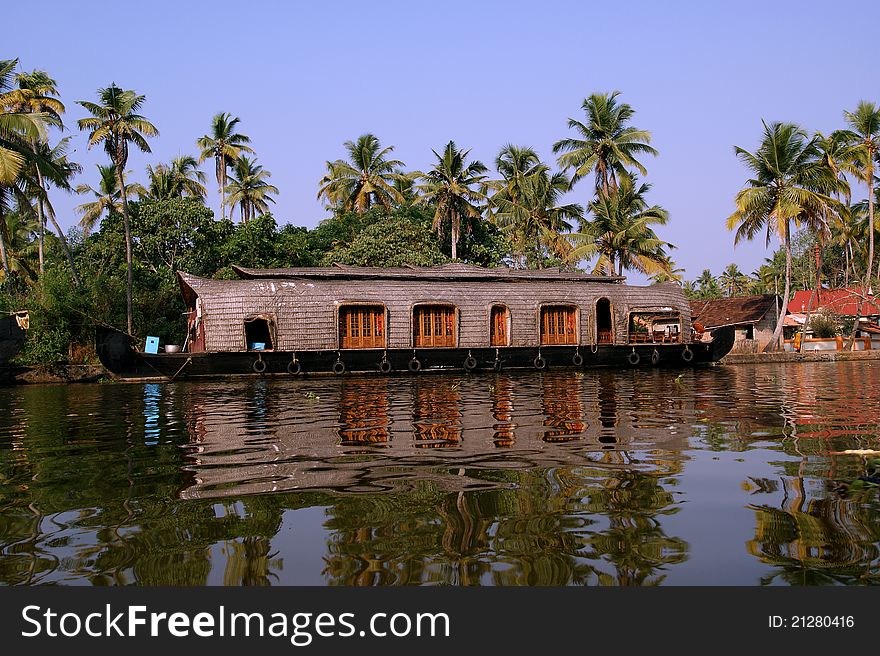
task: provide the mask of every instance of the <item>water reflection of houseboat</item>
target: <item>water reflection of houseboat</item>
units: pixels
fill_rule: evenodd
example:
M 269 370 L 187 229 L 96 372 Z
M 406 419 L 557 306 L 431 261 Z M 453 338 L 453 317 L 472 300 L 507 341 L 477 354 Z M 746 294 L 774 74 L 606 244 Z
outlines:
M 609 419 L 608 391 L 576 372 L 557 371 L 535 376 L 500 375 L 492 378 L 330 379 L 309 386 L 316 400 L 290 402 L 304 396 L 301 382 L 249 382 L 250 393 L 237 389 L 234 403 L 196 385 L 188 389 L 192 440 L 187 469 L 195 481 L 180 493 L 187 498 L 206 498 L 296 490 L 321 490 L 348 493 L 375 492 L 428 481 L 447 491 L 493 487 L 497 484 L 479 478 L 475 471 L 547 468 L 596 464 L 605 454 L 630 449 L 659 449 L 667 459 L 680 458 L 687 438 L 663 425 L 643 426 L 638 413 L 622 413 L 614 419 L 613 440 L 601 423 Z M 618 391 L 620 407 L 632 406 L 632 397 L 645 392 L 640 385 Z M 261 421 L 253 422 L 255 407 L 260 406 Z
M 223 375 L 297 375 L 321 372 L 416 372 L 429 369 L 485 369 L 617 366 L 687 366 L 720 360 L 732 346 L 732 331 L 721 330 L 702 338 L 692 330 L 690 306 L 678 285 L 626 286 L 621 278 L 554 270 L 524 271 L 455 264 L 426 268 L 375 269 L 343 266 L 260 270 L 235 267 L 239 280 L 207 280 L 179 272 L 179 281 L 188 312 L 188 335 L 182 352 L 148 353 L 133 350 L 129 336 L 107 328 L 98 329 L 97 351 L 105 367 L 126 378 L 190 378 Z

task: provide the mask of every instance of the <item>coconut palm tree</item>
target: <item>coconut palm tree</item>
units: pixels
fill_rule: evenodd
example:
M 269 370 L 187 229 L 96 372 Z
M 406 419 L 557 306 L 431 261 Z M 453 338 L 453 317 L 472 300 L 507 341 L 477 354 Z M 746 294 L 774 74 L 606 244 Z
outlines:
M 495 161 L 495 167 L 501 177 L 500 179 L 486 182 L 486 191 L 494 190 L 489 205 L 491 210 L 496 201 L 506 200 L 517 203 L 525 178 L 546 167 L 540 160 L 535 150 L 529 147 L 517 146 L 510 143 L 502 147 Z
M 645 154 L 656 155 L 657 151 L 650 145 L 651 133 L 628 125 L 635 112 L 628 103 L 618 103 L 619 91 L 611 93 L 594 93 L 583 101 L 582 108 L 586 116 L 586 122 L 570 118 L 567 125 L 578 133 L 576 138 L 565 138 L 556 142 L 552 148 L 559 155 L 558 164 L 565 172 L 573 168 L 572 185 L 590 173 L 594 173 L 596 191 L 607 197 L 617 186 L 618 180 L 627 168 L 635 168 L 644 176 L 648 172 L 637 158 Z
M 16 80 L 23 96 L 16 107 L 20 112 L 45 115 L 51 123 L 63 129 L 61 116 L 65 111 L 64 105 L 58 98 L 57 82 L 44 71 L 36 70 L 30 73 L 20 73 L 16 75 Z M 36 201 L 36 205 L 38 225 L 38 247 L 39 271 L 42 276 L 44 270 L 44 241 L 45 223 L 43 199 L 45 195 L 45 187 L 40 166 L 34 167 L 40 192 Z M 31 139 L 31 148 L 36 152 L 38 143 L 37 139 Z
M 868 222 L 868 253 L 866 269 L 866 285 L 870 286 L 873 279 L 873 267 L 875 242 L 874 235 L 875 229 L 874 216 L 875 162 L 880 152 L 880 107 L 871 102 L 862 100 L 854 112 L 844 111 L 844 118 L 850 129 L 845 134 L 856 148 L 852 149 L 849 171 L 867 186 Z
M 750 240 L 760 233 L 766 233 L 767 242 L 774 233 L 782 242 L 786 257 L 785 280 L 782 307 L 787 307 L 791 289 L 791 228 L 806 222 L 813 224 L 822 223 L 839 214 L 841 204 L 830 195 L 843 190 L 843 184 L 826 164 L 817 143 L 818 137 L 809 138 L 805 132 L 795 124 L 775 122 L 769 124 L 762 122 L 764 127 L 761 144 L 754 154 L 737 146 L 734 151 L 752 174 L 745 189 L 736 195 L 736 210 L 727 220 L 727 228 L 735 231 L 735 244 L 745 239 Z M 779 347 L 785 313 L 780 312 L 774 333 L 765 350 L 775 349 Z
M 197 160 L 191 156 L 185 155 L 174 158 L 170 165 L 160 164 L 155 167 L 147 166 L 148 185 L 142 198 L 152 200 L 163 200 L 188 197 L 204 201 L 207 192 L 204 184 L 206 180 L 205 174 L 198 167 Z
M 138 113 L 146 98 L 132 90 L 124 90 L 113 83 L 108 87 L 97 90 L 100 103 L 81 101 L 77 102 L 92 115 L 78 121 L 79 129 L 89 131 L 89 148 L 97 144 L 102 144 L 114 165 L 118 186 L 122 194 L 122 209 L 126 246 L 127 278 L 127 326 L 129 335 L 133 333 L 132 318 L 132 253 L 128 201 L 123 173 L 129 156 L 129 143 L 132 143 L 144 152 L 151 152 L 146 138 L 159 135 L 157 128 L 144 117 Z
M 34 96 L 32 91 L 13 87 L 13 78 L 18 59 L 0 60 L 0 265 L 5 276 L 11 272 L 6 245 L 8 241 L 4 214 L 12 210 L 12 204 L 26 199 L 19 177 L 22 170 L 32 155 L 32 145 L 34 141 L 46 140 L 46 126 L 52 118 L 42 112 L 25 111 L 28 101 Z
M 664 268 L 650 276 L 650 280 L 655 284 L 673 282 L 681 285 L 683 282 L 683 275 L 685 270 L 677 267 L 671 257 L 667 256 L 663 258 L 664 260 Z
M 38 249 L 40 266 L 43 264 L 43 243 L 45 220 L 49 219 L 56 232 L 70 267 L 74 285 L 78 286 L 80 281 L 71 250 L 63 230 L 57 220 L 48 192 L 53 187 L 72 193 L 71 179 L 82 171 L 81 166 L 68 158 L 68 151 L 72 137 L 68 136 L 61 139 L 54 147 L 43 141 L 33 142 L 32 165 L 23 169 L 23 177 L 29 196 L 35 200 L 38 208 L 36 215 L 39 231 Z
M 196 145 L 200 149 L 199 164 L 209 158 L 213 158 L 215 162 L 215 173 L 218 184 L 222 219 L 226 218 L 226 204 L 225 192 L 228 181 L 228 168 L 234 164 L 243 153 L 254 153 L 253 149 L 249 146 L 250 138 L 243 134 L 235 132 L 240 119 L 222 111 L 212 118 L 211 132 L 197 140 Z
M 717 298 L 721 296 L 721 291 L 716 277 L 712 274 L 710 269 L 704 269 L 698 278 L 694 282 L 697 292 L 698 298 Z
M 99 173 L 99 180 L 98 187 L 94 188 L 85 183 L 78 185 L 75 189 L 76 194 L 90 194 L 94 200 L 78 205 L 74 210 L 82 216 L 79 223 L 86 235 L 93 230 L 95 226 L 105 215 L 109 216 L 113 212 L 122 213 L 122 194 L 120 193 L 118 180 L 114 165 L 98 165 L 96 167 Z M 149 194 L 148 190 L 138 183 L 126 183 L 126 197 L 133 196 L 147 197 Z M 128 172 L 125 172 L 123 179 L 127 178 Z
M 38 228 L 37 221 L 31 218 L 32 213 L 29 207 L 23 211 L 20 209 L 7 212 L 4 216 L 4 224 L 2 228 L 7 240 L 7 253 L 11 273 L 17 274 L 29 282 L 35 281 L 37 277 L 38 254 L 37 252 L 36 235 Z
M 510 237 L 517 257 L 524 268 L 533 265 L 539 268 L 545 259 L 551 256 L 566 262 L 574 249 L 565 234 L 571 230 L 573 221 L 583 221 L 583 207 L 577 204 L 560 204 L 560 199 L 570 188 L 570 180 L 561 172 L 551 174 L 547 166 L 537 165 L 515 183 L 515 187 L 506 187 L 499 190 L 492 198 L 494 208 L 493 219 Z
M 262 166 L 257 164 L 256 160 L 241 156 L 234 166 L 232 179 L 227 187 L 228 201 L 231 206 L 239 205 L 242 220 L 245 224 L 258 213 L 262 214 L 269 211 L 268 204 L 275 202 L 271 195 L 279 193 L 278 188 L 266 181 L 272 174 L 268 171 L 264 170 Z
M 482 209 L 478 204 L 486 200 L 486 196 L 479 188 L 486 178 L 487 167 L 479 160 L 467 161 L 470 150 L 459 150 L 453 140 L 449 141 L 443 151 L 442 155 L 433 150 L 436 161 L 431 171 L 419 174 L 422 183 L 417 186 L 422 194 L 416 202 L 425 205 L 433 205 L 435 212 L 432 226 L 442 239 L 445 224 L 449 224 L 451 235 L 451 256 L 453 260 L 457 259 L 457 246 L 463 222 L 467 231 L 471 221 L 479 220 L 482 215 Z
M 743 273 L 735 263 L 730 263 L 724 270 L 718 279 L 727 297 L 737 296 L 743 294 L 748 285 L 749 279 L 747 275 Z
M 382 148 L 378 138 L 371 134 L 363 134 L 355 141 L 345 142 L 344 146 L 348 153 L 348 161 L 338 159 L 332 162 L 326 162 L 326 173 L 319 183 L 318 198 L 324 197 L 330 206 L 346 211 L 365 212 L 375 205 L 380 205 L 388 209 L 396 203 L 402 203 L 404 199 L 400 191 L 395 187 L 395 183 L 401 179 L 403 162 L 389 158 L 394 146 Z
M 618 177 L 616 188 L 608 195 L 600 192 L 588 208 L 593 218 L 582 223 L 581 232 L 571 236 L 577 246 L 572 258 L 579 259 L 595 254 L 599 256 L 593 272 L 608 275 L 623 275 L 624 270 L 634 270 L 649 275 L 665 270 L 666 248 L 674 248 L 671 244 L 659 239 L 651 226 L 667 224 L 669 213 L 658 205 L 649 206 L 644 197 L 652 186 L 645 183 L 640 184 L 634 176 L 624 173 Z

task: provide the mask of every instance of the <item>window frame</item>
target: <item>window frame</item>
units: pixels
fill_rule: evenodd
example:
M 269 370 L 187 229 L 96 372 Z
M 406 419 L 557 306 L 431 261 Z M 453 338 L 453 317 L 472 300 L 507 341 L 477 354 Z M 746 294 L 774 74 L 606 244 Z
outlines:
M 337 305 L 336 314 L 336 338 L 338 350 L 355 350 L 384 349 L 388 349 L 388 311 L 387 306 L 383 303 L 375 301 L 346 301 Z M 343 342 L 342 329 L 342 319 L 346 310 L 350 310 L 352 308 L 371 308 L 380 309 L 383 323 L 382 346 L 373 345 L 369 346 L 345 346 Z
M 459 309 L 455 304 L 448 302 L 438 302 L 430 301 L 412 304 L 410 312 L 410 333 L 411 347 L 420 349 L 435 348 L 458 348 L 460 335 L 459 318 Z M 416 317 L 418 312 L 425 308 L 442 308 L 452 311 L 452 344 L 430 345 L 422 344 L 417 344 L 417 339 L 416 328 L 421 326 L 420 321 L 417 325 Z M 434 342 L 434 336 L 432 330 L 431 341 Z
M 489 346 L 492 348 L 499 348 L 508 347 L 512 344 L 511 337 L 512 321 L 510 309 L 506 303 L 494 302 L 489 305 L 488 310 L 489 338 Z M 503 344 L 495 344 L 493 341 L 493 331 L 495 324 L 493 315 L 496 308 L 502 308 L 504 312 L 504 322 L 505 328 L 504 335 L 505 339 Z
M 581 330 L 580 309 L 578 305 L 572 303 L 560 302 L 551 302 L 539 304 L 537 318 L 538 342 L 541 347 L 550 346 L 579 346 Z M 551 308 L 564 308 L 570 310 L 574 317 L 573 341 L 558 342 L 550 343 L 545 341 L 544 322 L 545 312 Z

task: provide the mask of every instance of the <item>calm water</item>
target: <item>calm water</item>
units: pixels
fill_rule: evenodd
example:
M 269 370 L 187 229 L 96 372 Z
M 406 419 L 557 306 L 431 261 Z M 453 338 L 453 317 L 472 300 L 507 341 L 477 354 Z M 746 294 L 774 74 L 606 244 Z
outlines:
M 880 366 L 869 362 L 725 367 L 680 373 L 654 370 L 491 375 L 0 388 L 0 584 L 212 584 L 455 585 L 852 584 L 880 582 L 880 504 L 876 485 L 878 457 L 838 453 L 847 449 L 880 449 Z

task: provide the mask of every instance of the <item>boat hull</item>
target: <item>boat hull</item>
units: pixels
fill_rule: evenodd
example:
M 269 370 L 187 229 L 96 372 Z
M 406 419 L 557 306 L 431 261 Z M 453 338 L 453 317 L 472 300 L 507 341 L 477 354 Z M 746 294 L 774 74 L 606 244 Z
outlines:
M 135 351 L 128 336 L 112 329 L 99 328 L 96 338 L 96 351 L 103 365 L 117 376 L 128 379 L 155 379 L 172 380 L 212 378 L 230 376 L 305 376 L 317 374 L 345 375 L 350 373 L 411 374 L 435 371 L 462 371 L 485 372 L 525 369 L 537 370 L 563 368 L 587 369 L 595 367 L 690 367 L 715 362 L 728 353 L 733 346 L 733 330 L 723 329 L 714 332 L 712 341 L 689 344 L 657 344 L 570 346 L 488 348 L 466 349 L 455 348 L 383 350 L 371 349 L 290 352 L 286 351 L 270 351 L 152 354 Z
M 0 318 L 0 366 L 6 365 L 7 362 L 20 352 L 23 347 L 25 338 L 25 331 L 19 326 L 15 315 Z

